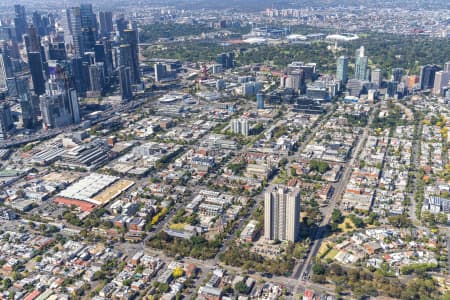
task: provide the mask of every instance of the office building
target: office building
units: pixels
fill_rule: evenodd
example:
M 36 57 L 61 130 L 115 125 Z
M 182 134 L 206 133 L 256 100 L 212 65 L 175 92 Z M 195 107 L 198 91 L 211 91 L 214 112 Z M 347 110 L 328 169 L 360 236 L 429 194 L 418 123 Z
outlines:
M 295 242 L 299 240 L 300 226 L 300 190 L 296 188 L 287 187 L 279 185 L 269 186 L 265 193 L 264 206 L 264 236 L 267 240 L 276 241 L 286 241 Z
M 78 57 L 70 59 L 70 71 L 71 69 L 70 77 L 75 88 L 79 96 L 84 97 L 89 87 L 89 79 L 88 81 L 89 76 L 88 63 L 84 62 L 82 58 Z
M 355 74 L 354 79 L 358 80 L 362 80 L 366 81 L 369 80 L 370 76 L 370 69 L 368 66 L 368 58 L 369 57 L 365 56 L 365 51 L 364 46 L 361 46 L 360 49 L 356 50 L 355 70 Z
M 123 33 L 123 42 L 128 45 L 129 45 L 130 49 L 131 64 L 130 66 L 132 74 L 132 83 L 135 84 L 140 83 L 139 59 L 139 55 L 138 38 L 137 30 L 130 29 L 126 29 Z
M 121 17 L 116 18 L 116 26 L 117 34 L 121 39 L 123 36 L 124 31 L 128 28 L 129 23 L 123 16 L 119 16 Z
M 48 34 L 47 25 L 48 27 L 48 19 L 42 17 L 40 13 L 36 11 L 34 11 L 32 15 L 32 23 L 34 27 L 35 27 L 39 36 L 43 36 Z
M 99 96 L 101 93 L 104 87 L 104 66 L 103 62 L 99 62 L 97 63 L 89 66 L 90 91 L 91 91 L 92 96 Z
M 241 135 L 246 136 L 248 136 L 250 133 L 249 124 L 247 119 L 242 118 L 240 119 L 235 119 L 231 120 L 231 129 L 232 133 Z
M 94 48 L 95 60 L 96 63 L 100 62 L 104 64 L 103 67 L 104 65 L 105 78 L 110 78 L 108 77 L 112 76 L 113 70 L 113 61 L 111 43 L 108 39 L 101 39 L 103 40 L 97 42 Z
M 82 4 L 81 3 L 80 8 L 81 28 L 89 28 L 93 29 L 94 33 L 98 31 L 98 28 L 96 16 L 93 12 L 92 4 Z
M 446 72 L 450 72 L 450 61 L 449 61 L 444 64 L 444 68 L 443 71 Z
M 98 28 L 96 16 L 93 12 L 92 5 L 90 4 L 81 4 L 80 7 L 81 30 L 81 34 L 83 41 L 84 51 L 92 51 L 98 38 Z
M 124 102 L 132 100 L 133 97 L 131 83 L 131 71 L 130 67 L 128 67 L 122 66 L 118 68 L 118 75 L 120 84 L 120 88 L 121 98 Z
M 359 97 L 361 95 L 363 88 L 363 81 L 354 79 L 349 79 L 347 85 L 347 89 L 349 93 L 350 97 L 351 96 Z
M 106 55 L 105 46 L 102 42 L 97 42 L 95 46 L 94 47 L 94 52 L 95 62 L 102 62 L 104 63 L 106 59 Z
M 345 84 L 347 82 L 348 78 L 348 58 L 344 56 L 342 56 L 337 59 L 337 61 L 336 78 Z
M 434 87 L 435 76 L 436 72 L 440 71 L 441 70 L 439 66 L 433 65 L 424 65 L 426 66 L 421 66 L 420 71 L 420 87 L 422 90 L 433 89 Z
M 436 95 L 441 95 L 442 89 L 447 86 L 450 86 L 450 71 L 444 72 L 446 71 L 439 71 L 435 73 L 434 85 L 433 90 L 433 94 Z
M 168 65 L 170 69 L 170 64 L 159 63 L 155 63 L 154 66 L 155 77 L 155 81 L 158 82 L 168 81 L 176 79 L 176 70 L 171 70 L 173 69 L 168 70 Z
M 305 81 L 312 81 L 316 80 L 317 75 L 316 72 L 316 64 L 314 63 L 307 63 L 296 61 L 288 65 L 287 69 L 287 73 L 288 75 L 302 73 Z
M 304 93 L 306 88 L 305 79 L 305 75 L 303 70 L 295 70 L 291 72 L 281 80 L 281 88 L 291 89 L 295 91 L 295 92 Z
M 40 107 L 42 118 L 44 128 L 57 128 L 80 123 L 80 115 L 77 95 L 75 89 L 65 89 L 61 87 L 61 83 L 57 82 L 50 83 L 55 85 L 55 89 L 52 89 L 48 94 L 40 96 Z
M 241 95 L 245 97 L 254 97 L 258 92 L 262 90 L 263 86 L 264 85 L 260 82 L 247 82 L 242 85 Z
M 256 96 L 257 104 L 257 109 L 262 109 L 266 108 L 264 106 L 264 94 L 259 92 L 259 94 L 258 92 Z
M 33 86 L 34 93 L 37 95 L 43 95 L 46 91 L 45 87 L 45 83 L 42 60 L 40 52 L 29 52 L 28 55 L 28 62 L 30 70 Z
M 399 82 L 401 82 L 404 72 L 403 68 L 393 68 L 392 71 L 392 81 Z
M 313 99 L 307 96 L 299 96 L 298 98 L 297 96 L 294 106 L 293 111 L 308 114 L 321 114 L 325 112 L 325 111 L 320 102 L 316 101 Z
M 39 101 L 39 97 L 31 94 L 30 92 L 25 92 L 24 90 L 19 96 L 19 102 L 21 107 L 22 115 L 22 119 L 23 127 L 29 129 L 34 129 L 37 127 L 38 123 L 38 119 L 37 119 L 40 112 L 36 110 L 36 103 L 34 103 Z
M 0 40 L 7 41 L 14 39 L 12 38 L 14 37 L 12 28 L 8 26 L 2 24 L 0 27 Z
M 123 44 L 118 48 L 119 52 L 118 61 L 118 66 L 123 66 L 132 68 L 132 55 L 131 48 L 129 44 Z
M 8 88 L 7 81 L 12 75 L 12 71 L 9 58 L 6 54 L 2 53 L 0 53 L 0 91 L 5 90 Z
M 112 31 L 113 33 L 113 27 L 112 12 L 106 11 L 100 11 L 98 14 L 98 19 L 100 35 L 103 37 L 109 37 L 111 33 Z
M 23 34 L 25 34 L 27 30 L 27 23 L 26 16 L 25 7 L 21 5 L 14 5 L 14 9 L 15 13 L 14 18 L 14 24 L 15 28 L 16 40 L 19 41 L 22 39 Z
M 380 88 L 382 84 L 382 73 L 381 69 L 377 68 L 373 70 L 372 69 L 371 76 L 371 82 L 378 88 Z
M 4 140 L 8 137 L 8 133 L 14 126 L 11 111 L 9 103 L 5 102 L 1 102 L 3 103 L 0 103 L 0 140 Z
M 225 80 L 221 79 L 220 79 L 216 81 L 216 89 L 219 91 L 221 91 L 225 89 L 226 88 L 226 84 Z
M 387 95 L 391 98 L 396 98 L 398 94 L 397 93 L 398 86 L 398 82 L 394 81 L 391 81 L 387 83 Z
M 72 54 L 76 57 L 83 56 L 84 50 L 81 21 L 81 16 L 80 7 L 73 7 L 65 10 L 64 13 L 63 23 L 64 29 L 64 36 L 65 44 L 69 46 L 71 49 Z
M 8 78 L 7 82 L 8 90 L 8 96 L 13 97 L 20 97 L 18 96 L 24 93 L 28 93 L 30 89 L 29 88 L 29 77 L 27 76 L 21 76 L 17 77 L 14 77 Z
M 330 100 L 330 96 L 328 90 L 325 86 L 319 85 L 314 84 L 307 87 L 306 93 L 307 97 L 319 102 L 329 101 Z
M 60 43 L 52 43 L 48 44 L 47 49 L 47 54 L 48 60 L 55 60 L 60 61 L 65 60 L 67 59 L 67 55 L 65 45 L 63 42 L 58 42 Z
M 216 58 L 216 63 L 220 65 L 221 65 L 223 70 L 233 68 L 234 66 L 234 53 L 232 52 L 228 52 L 230 53 L 222 53 L 217 55 Z
M 23 37 L 24 42 L 27 53 L 32 52 L 40 52 L 41 48 L 40 38 L 39 37 L 36 28 L 32 25 L 30 25 L 27 30 L 28 34 L 25 34 Z

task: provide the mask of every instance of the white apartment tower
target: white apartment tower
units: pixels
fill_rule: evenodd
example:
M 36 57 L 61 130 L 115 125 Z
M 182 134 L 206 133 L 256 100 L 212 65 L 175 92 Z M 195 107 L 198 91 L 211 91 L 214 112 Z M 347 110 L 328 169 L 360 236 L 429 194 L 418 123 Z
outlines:
M 265 193 L 264 212 L 264 235 L 267 240 L 275 240 L 296 242 L 299 238 L 300 224 L 300 190 L 297 188 L 293 188 L 279 185 L 275 185 L 268 188 Z

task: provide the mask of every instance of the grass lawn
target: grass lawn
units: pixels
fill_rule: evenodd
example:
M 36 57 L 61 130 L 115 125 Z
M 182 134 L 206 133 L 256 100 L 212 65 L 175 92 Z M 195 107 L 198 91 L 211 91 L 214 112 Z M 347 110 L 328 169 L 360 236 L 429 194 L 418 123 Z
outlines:
M 337 249 L 333 248 L 327 253 L 327 256 L 326 254 L 325 259 L 331 258 L 329 259 L 334 259 L 336 255 L 337 255 L 339 251 Z
M 343 223 L 339 224 L 338 228 L 342 230 L 341 231 L 345 233 L 351 231 L 355 230 L 356 228 L 356 227 L 351 220 L 347 217 L 346 217 Z M 347 224 L 349 225 L 346 225 Z
M 321 258 L 327 255 L 330 250 L 332 250 L 333 244 L 329 242 L 327 242 L 322 244 L 318 252 L 318 256 Z

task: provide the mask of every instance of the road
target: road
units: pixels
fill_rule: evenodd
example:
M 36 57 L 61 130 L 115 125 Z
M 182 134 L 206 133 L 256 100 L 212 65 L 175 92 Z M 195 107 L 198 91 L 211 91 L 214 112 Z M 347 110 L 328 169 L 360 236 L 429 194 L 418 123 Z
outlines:
M 56 136 L 62 133 L 70 133 L 80 128 L 82 126 L 79 124 L 75 124 L 59 129 L 54 129 L 42 130 L 29 134 L 22 138 L 14 137 L 15 136 L 10 137 L 4 142 L 0 143 L 0 149 L 5 148 L 9 148 L 18 146 L 32 142 L 37 141 L 42 141 Z M 119 113 L 125 112 L 129 112 L 141 105 L 145 103 L 149 98 L 154 96 L 158 94 L 158 93 L 151 92 L 146 94 L 144 98 L 135 100 L 104 111 L 100 113 L 98 118 L 94 120 L 91 120 L 91 124 L 94 125 L 98 123 L 103 122 L 109 119 L 113 116 Z
M 236 231 L 241 231 L 247 222 L 248 217 L 252 216 L 255 210 L 259 207 L 260 203 L 264 200 L 263 192 L 256 196 L 255 197 L 255 201 L 254 205 L 250 208 L 246 218 L 241 219 L 236 227 L 231 234 L 226 237 L 223 241 L 221 248 L 214 259 L 215 263 L 219 263 L 219 256 L 226 251 L 227 247 L 227 242 L 232 239 L 235 235 Z M 317 125 L 312 129 L 305 139 L 298 148 L 296 152 L 291 154 L 287 157 L 288 163 L 285 168 L 289 171 L 289 166 L 295 159 L 298 153 L 301 153 L 304 149 L 314 137 L 317 132 L 322 126 Z M 331 110 L 324 115 L 317 123 L 324 124 L 332 114 L 335 110 Z M 276 176 L 275 176 L 269 181 L 269 185 L 273 180 Z
M 197 282 L 201 283 L 212 270 L 219 268 L 226 270 L 228 273 L 242 275 L 242 269 L 238 267 L 235 267 L 218 263 L 214 259 L 206 260 L 201 260 L 189 257 L 186 257 L 181 260 L 185 263 L 190 263 L 194 264 L 202 270 Z M 296 279 L 279 276 L 274 276 L 271 278 L 266 278 L 257 273 L 252 274 L 246 274 L 250 277 L 254 279 L 258 282 L 265 281 L 269 281 L 280 285 L 287 288 L 291 292 L 294 290 L 298 282 Z M 174 260 L 173 258 L 166 256 L 162 250 L 146 248 L 144 250 L 145 254 L 158 257 L 167 264 Z M 330 293 L 335 293 L 332 288 L 317 284 L 308 282 L 302 287 L 298 291 L 302 292 L 306 289 L 310 288 L 319 291 Z M 122 244 L 118 250 L 122 251 L 126 250 L 127 255 L 130 257 L 137 252 L 142 250 L 142 246 L 138 244 L 129 244 Z
M 423 126 L 421 122 L 419 122 L 418 131 L 417 129 L 418 134 L 418 138 L 413 141 L 412 153 L 412 157 L 410 169 L 414 174 L 412 181 L 412 191 L 413 192 L 409 193 L 411 206 L 410 205 L 409 214 L 410 218 L 413 224 L 418 224 L 419 222 L 417 218 L 416 212 L 417 208 L 416 198 L 417 188 L 417 172 L 419 168 L 419 161 L 420 149 L 422 134 Z
M 363 131 L 362 136 L 358 139 L 356 147 L 352 150 L 352 157 L 344 166 L 344 171 L 339 181 L 335 186 L 335 190 L 329 204 L 322 213 L 324 213 L 324 217 L 313 239 L 313 244 L 310 249 L 310 251 L 306 259 L 295 267 L 292 277 L 298 280 L 298 283 L 294 291 L 294 295 L 298 293 L 302 286 L 306 284 L 309 279 L 309 275 L 311 272 L 313 262 L 317 255 L 323 241 L 326 237 L 327 226 L 330 222 L 332 213 L 340 199 L 352 174 L 352 167 L 360 152 L 368 136 L 370 127 L 374 118 L 373 112 L 377 109 L 373 108 L 367 124 Z M 306 273 L 306 280 L 302 279 Z

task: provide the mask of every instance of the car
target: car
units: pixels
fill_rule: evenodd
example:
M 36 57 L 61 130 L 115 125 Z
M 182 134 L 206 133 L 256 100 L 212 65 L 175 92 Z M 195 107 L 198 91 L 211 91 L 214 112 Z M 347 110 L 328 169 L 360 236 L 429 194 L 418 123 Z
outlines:
M 271 278 L 274 276 L 270 273 L 266 272 L 265 272 L 261 274 L 262 277 Z

